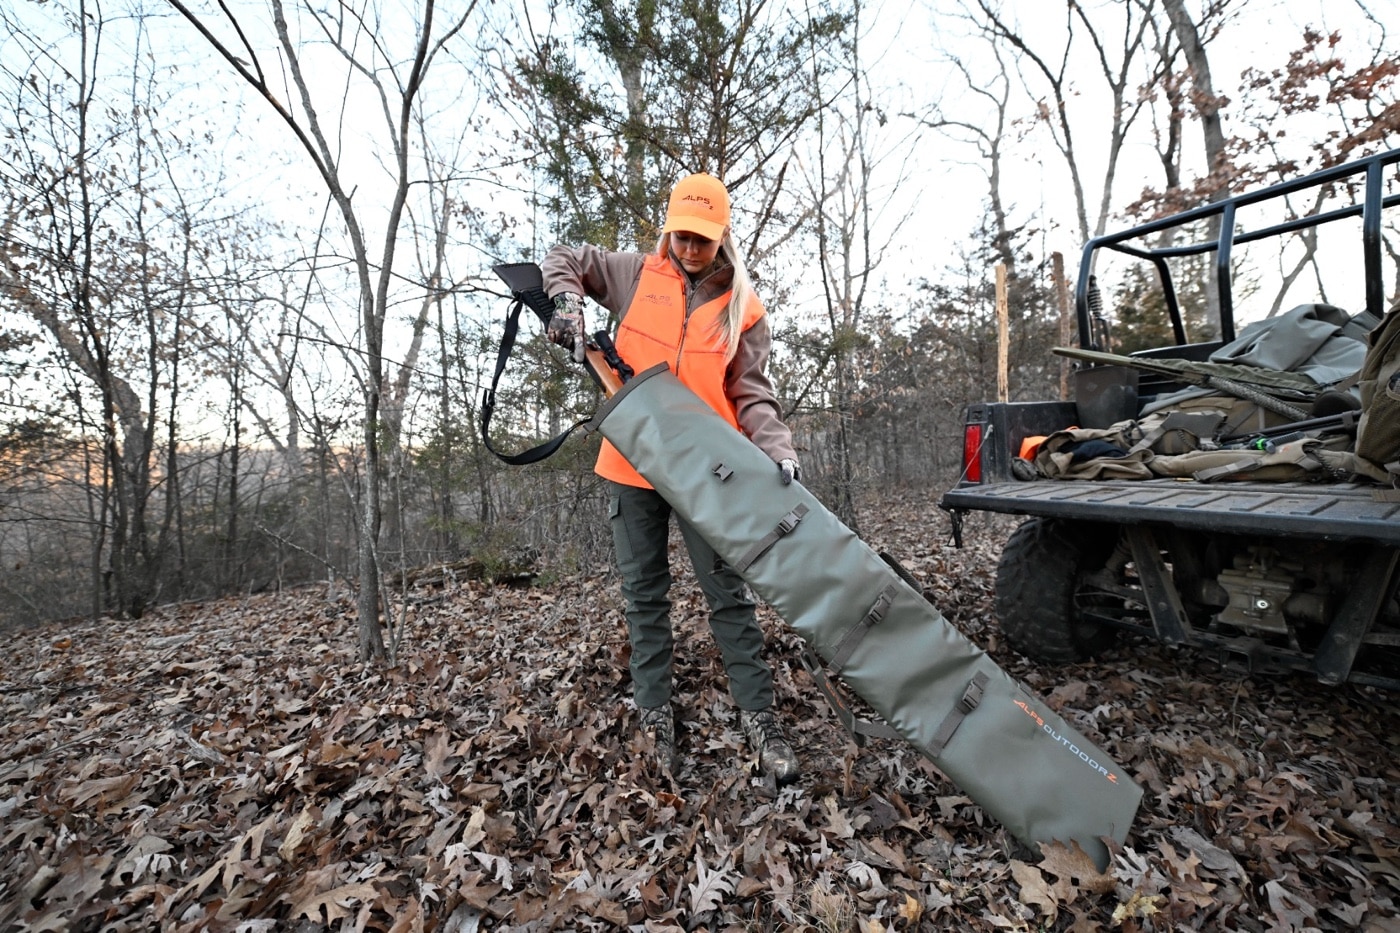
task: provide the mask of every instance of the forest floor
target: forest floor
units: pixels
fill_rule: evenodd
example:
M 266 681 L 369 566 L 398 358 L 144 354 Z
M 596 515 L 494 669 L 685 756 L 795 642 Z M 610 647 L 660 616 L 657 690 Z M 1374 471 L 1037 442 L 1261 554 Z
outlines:
M 1127 642 L 1094 663 L 1040 668 L 1000 645 L 992 615 L 991 582 L 1006 522 L 970 519 L 959 551 L 930 495 L 894 494 L 862 511 L 860 530 L 868 543 L 901 559 L 948 619 L 1109 753 L 1146 789 L 1136 825 L 1104 873 L 1081 853 L 1049 847 L 1036 859 L 918 754 L 900 742 L 850 743 L 796 660 L 797 637 L 763 608 L 782 717 L 804 760 L 802 779 L 778 792 L 750 772 L 719 660 L 688 570 L 677 573 L 678 685 L 685 767 L 676 783 L 655 777 L 637 737 L 615 573 L 604 565 L 527 588 L 476 583 L 417 588 L 395 665 L 359 663 L 352 597 L 317 588 L 158 609 L 139 621 L 63 622 L 0 637 L 0 930 L 681 930 L 1339 930 L 1400 931 L 1400 738 L 1394 697 L 1370 688 L 1327 689 L 1303 677 L 1248 679 L 1195 653 Z

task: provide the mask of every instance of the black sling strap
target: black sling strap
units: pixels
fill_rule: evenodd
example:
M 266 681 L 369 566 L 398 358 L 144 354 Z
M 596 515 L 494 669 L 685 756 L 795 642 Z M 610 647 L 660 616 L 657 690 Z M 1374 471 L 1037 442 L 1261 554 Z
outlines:
M 501 453 L 492 445 L 489 434 L 489 424 L 494 412 L 498 384 L 514 346 L 519 327 L 519 318 L 523 307 L 528 304 L 546 326 L 553 314 L 552 304 L 539 284 L 539 270 L 534 264 L 520 263 L 499 265 L 493 269 L 511 288 L 514 301 L 507 315 L 504 331 L 498 351 L 495 370 L 490 387 L 484 391 L 481 412 L 481 432 L 484 445 L 490 452 L 509 465 L 524 465 L 540 461 L 552 455 L 564 442 L 573 431 L 589 423 L 593 418 L 583 419 L 552 439 L 521 453 L 512 455 Z

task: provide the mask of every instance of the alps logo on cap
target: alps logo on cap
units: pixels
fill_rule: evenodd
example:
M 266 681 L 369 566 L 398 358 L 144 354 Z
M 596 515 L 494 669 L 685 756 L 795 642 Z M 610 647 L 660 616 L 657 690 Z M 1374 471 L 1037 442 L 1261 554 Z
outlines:
M 688 194 L 680 199 L 684 202 L 696 202 L 703 205 L 706 210 L 714 210 L 714 205 L 710 198 L 700 195 Z

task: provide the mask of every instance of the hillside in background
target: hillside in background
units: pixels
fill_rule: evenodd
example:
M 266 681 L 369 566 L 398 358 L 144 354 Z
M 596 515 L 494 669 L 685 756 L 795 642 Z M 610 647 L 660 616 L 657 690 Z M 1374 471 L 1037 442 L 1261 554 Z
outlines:
M 1243 679 L 1198 656 L 1134 642 L 1097 662 L 1054 670 L 1034 667 L 1000 646 L 991 614 L 991 580 L 1006 525 L 969 521 L 967 548 L 955 551 L 930 496 L 891 497 L 863 509 L 863 537 L 902 560 L 947 617 L 1114 756 L 1147 790 L 1135 829 L 1105 874 L 1076 853 L 1050 848 L 1035 860 L 921 757 L 897 743 L 850 744 L 797 662 L 795 636 L 764 610 L 783 717 L 805 761 L 801 782 L 777 792 L 749 773 L 719 660 L 682 557 L 676 595 L 684 775 L 677 785 L 653 777 L 636 739 L 615 573 L 600 566 L 535 587 L 421 583 L 395 666 L 367 667 L 356 661 L 353 596 L 313 589 L 160 608 L 139 621 L 74 621 L 6 634 L 0 673 L 0 930 L 769 930 L 1400 930 L 1400 842 L 1395 697 L 1366 688 L 1327 689 L 1304 679 Z

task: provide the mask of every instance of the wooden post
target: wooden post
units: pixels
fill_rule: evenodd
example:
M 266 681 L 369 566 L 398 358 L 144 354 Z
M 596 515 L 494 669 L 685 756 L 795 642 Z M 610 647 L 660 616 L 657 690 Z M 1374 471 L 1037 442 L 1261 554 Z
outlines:
M 1007 287 L 1007 266 L 1003 263 L 999 263 L 996 268 L 996 304 L 998 335 L 998 358 L 997 383 L 998 401 L 1004 403 L 1009 402 L 1009 317 Z
M 1064 259 L 1062 254 L 1057 251 L 1052 254 L 1052 268 L 1053 286 L 1057 301 L 1059 313 L 1059 346 L 1064 347 L 1069 346 L 1071 339 L 1070 308 L 1068 284 L 1065 276 Z M 1069 358 L 1062 357 L 1060 367 L 1060 400 L 1070 400 L 1070 382 L 1071 363 Z

